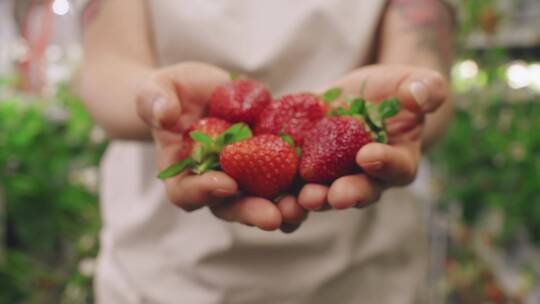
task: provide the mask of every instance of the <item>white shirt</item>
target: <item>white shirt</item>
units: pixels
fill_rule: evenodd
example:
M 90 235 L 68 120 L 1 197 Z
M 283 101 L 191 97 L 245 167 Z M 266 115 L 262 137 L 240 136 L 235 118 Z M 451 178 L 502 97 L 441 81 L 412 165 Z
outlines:
M 103 225 L 96 287 L 98 303 L 116 303 L 261 304 L 394 303 L 418 303 L 425 276 L 427 251 L 423 217 L 419 196 L 410 187 L 387 191 L 377 206 L 359 210 L 313 212 L 299 230 L 289 235 L 278 232 L 267 232 L 217 219 L 207 209 L 186 213 L 167 202 L 162 183 L 156 177 L 155 157 L 152 145 L 132 142 L 115 142 L 109 147 L 102 165 L 102 203 Z M 184 61 L 201 61 L 246 74 L 267 84 L 275 95 L 318 88 L 369 62 L 376 29 L 385 3 L 381 0 L 149 0 L 156 47 L 160 64 L 164 66 Z

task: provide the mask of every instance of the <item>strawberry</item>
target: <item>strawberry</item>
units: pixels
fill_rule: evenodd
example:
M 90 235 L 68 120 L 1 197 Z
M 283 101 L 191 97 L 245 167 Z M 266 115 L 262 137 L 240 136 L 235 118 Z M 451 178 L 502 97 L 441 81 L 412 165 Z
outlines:
M 273 134 L 277 135 L 283 132 L 291 136 L 295 144 L 300 146 L 303 144 L 306 133 L 314 127 L 316 123 L 324 117 L 328 109 L 327 105 L 315 95 L 307 93 L 299 93 L 297 94 L 285 95 L 267 106 L 260 115 L 253 132 L 257 135 L 262 134 Z
M 242 189 L 251 194 L 263 197 L 270 198 L 274 197 L 282 191 L 287 189 L 291 186 L 296 175 L 298 164 L 298 157 L 295 150 L 286 140 L 271 134 L 265 134 L 256 136 L 250 139 L 238 142 L 230 145 L 224 148 L 220 156 L 220 163 L 223 171 L 232 177 L 238 182 Z
M 399 112 L 399 103 L 396 99 L 386 100 L 378 107 L 359 98 L 350 100 L 350 109 L 340 108 L 331 114 L 337 116 L 327 117 L 318 122 L 313 129 L 306 135 L 299 167 L 300 175 L 305 181 L 317 183 L 329 183 L 337 178 L 360 170 L 355 162 L 356 153 L 365 145 L 373 141 L 386 142 L 386 135 L 384 131 L 384 120 Z
M 182 145 L 179 153 L 181 161 L 168 167 L 159 174 L 159 178 L 164 179 L 174 176 L 187 169 L 191 169 L 192 172 L 199 174 L 219 167 L 219 154 L 225 146 L 252 137 L 251 131 L 248 126 L 242 123 L 238 123 L 231 126 L 229 122 L 216 118 L 205 118 L 194 122 L 182 135 Z
M 210 107 L 209 112 L 210 116 L 221 118 L 233 122 L 243 122 L 251 126 L 254 125 L 260 113 L 272 100 L 271 95 L 264 85 L 254 80 L 238 79 L 228 82 L 216 88 L 210 98 Z

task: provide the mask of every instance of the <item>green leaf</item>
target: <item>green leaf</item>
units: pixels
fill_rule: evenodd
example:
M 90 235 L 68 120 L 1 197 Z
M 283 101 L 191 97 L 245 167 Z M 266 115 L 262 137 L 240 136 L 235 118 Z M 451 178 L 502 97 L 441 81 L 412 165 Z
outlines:
M 209 136 L 202 132 L 198 131 L 194 131 L 190 132 L 190 137 L 194 140 L 208 146 L 212 145 L 213 141 Z
M 242 125 L 241 123 L 237 123 L 228 128 L 228 129 L 219 135 L 216 139 L 216 145 L 221 146 L 228 144 L 237 132 L 241 129 Z
M 175 176 L 194 164 L 194 160 L 191 158 L 187 158 L 177 163 L 170 166 L 164 170 L 160 172 L 158 176 L 160 179 L 164 179 Z
M 351 107 L 350 112 L 353 114 L 358 114 L 364 116 L 366 112 L 366 109 L 365 100 L 361 98 L 354 98 L 351 103 Z
M 301 157 L 302 153 L 302 151 L 300 147 L 296 147 L 295 151 L 298 157 Z
M 252 137 L 252 132 L 250 128 L 246 124 L 242 123 L 237 123 L 232 126 L 223 133 L 220 136 L 217 140 L 219 144 L 227 145 L 241 141 Z
M 342 93 L 342 89 L 337 87 L 336 88 L 332 88 L 328 90 L 324 93 L 322 97 L 324 101 L 325 101 L 328 103 L 332 102 L 341 96 Z
M 381 116 L 383 120 L 394 116 L 400 111 L 400 102 L 398 98 L 393 98 L 385 100 L 384 100 L 379 107 L 380 116 Z
M 235 124 L 234 124 L 226 130 L 223 134 L 230 134 L 232 135 L 240 131 L 240 129 L 242 129 L 244 125 L 243 123 L 237 123 Z
M 293 137 L 291 137 L 285 133 L 284 132 L 280 132 L 280 137 L 292 147 L 295 147 L 295 144 L 292 138 Z
M 238 133 L 236 133 L 232 143 L 244 140 L 252 137 L 252 132 L 250 128 L 245 124 L 242 124 L 240 129 Z
M 341 107 L 340 106 L 337 110 L 336 108 L 337 114 L 336 116 L 342 116 L 347 115 L 349 114 L 348 110 L 345 109 Z

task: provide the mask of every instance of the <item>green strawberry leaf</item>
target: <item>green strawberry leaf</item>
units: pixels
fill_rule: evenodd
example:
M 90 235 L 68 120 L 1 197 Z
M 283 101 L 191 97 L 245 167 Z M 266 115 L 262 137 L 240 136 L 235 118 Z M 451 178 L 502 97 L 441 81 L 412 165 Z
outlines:
M 335 116 L 344 116 L 349 114 L 348 110 L 341 107 L 340 107 L 335 111 L 337 111 L 337 115 Z
M 330 103 L 334 101 L 341 96 L 342 92 L 342 89 L 337 87 L 336 88 L 332 88 L 328 90 L 322 95 L 322 99 L 328 103 Z
M 380 104 L 379 108 L 380 116 L 381 116 L 383 120 L 394 116 L 400 111 L 400 103 L 399 99 L 394 97 L 394 98 L 389 99 L 385 100 Z
M 241 126 L 240 130 L 236 133 L 234 138 L 233 139 L 233 143 L 241 141 L 247 139 L 251 138 L 253 135 L 251 129 L 245 124 L 241 124 Z
M 194 131 L 190 132 L 190 137 L 194 140 L 208 146 L 212 145 L 213 141 L 209 136 L 202 132 L 198 131 Z
M 158 177 L 163 180 L 177 175 L 195 163 L 193 159 L 190 157 L 170 166 L 164 170 L 159 173 Z
M 242 124 L 241 123 L 237 123 L 228 128 L 228 129 L 219 135 L 216 139 L 216 145 L 221 146 L 227 145 L 231 143 L 231 142 L 235 136 L 240 130 L 242 128 Z
M 297 146 L 291 136 L 282 131 L 280 133 L 279 131 L 279 136 L 287 143 L 293 148 L 298 157 L 302 156 L 301 155 L 301 148 Z
M 280 131 L 279 136 L 292 147 L 294 148 L 295 146 L 295 144 L 292 138 L 293 137 L 291 137 L 285 133 Z
M 360 98 L 356 98 L 352 100 L 351 105 L 350 111 L 353 115 L 356 114 L 363 116 L 365 116 L 366 112 L 366 103 L 364 99 Z
M 241 141 L 252 137 L 252 132 L 250 128 L 246 124 L 242 123 L 236 123 L 219 136 L 216 142 L 224 144 L 222 145 L 227 145 Z

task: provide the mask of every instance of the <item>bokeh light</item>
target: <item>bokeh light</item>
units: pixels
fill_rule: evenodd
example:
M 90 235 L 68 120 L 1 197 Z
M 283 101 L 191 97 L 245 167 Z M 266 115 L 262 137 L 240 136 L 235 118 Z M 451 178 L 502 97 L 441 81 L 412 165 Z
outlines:
M 60 15 L 64 15 L 68 13 L 70 9 L 70 5 L 68 1 L 69 0 L 55 0 L 52 5 L 52 9 L 55 14 Z
M 507 69 L 506 73 L 508 84 L 512 89 L 521 89 L 527 87 L 531 83 L 531 79 L 529 70 L 527 64 L 524 62 L 518 61 L 509 65 L 508 69 Z
M 456 66 L 458 75 L 459 78 L 464 79 L 471 79 L 477 76 L 478 74 L 479 69 L 477 63 L 474 61 L 469 59 L 460 63 Z

